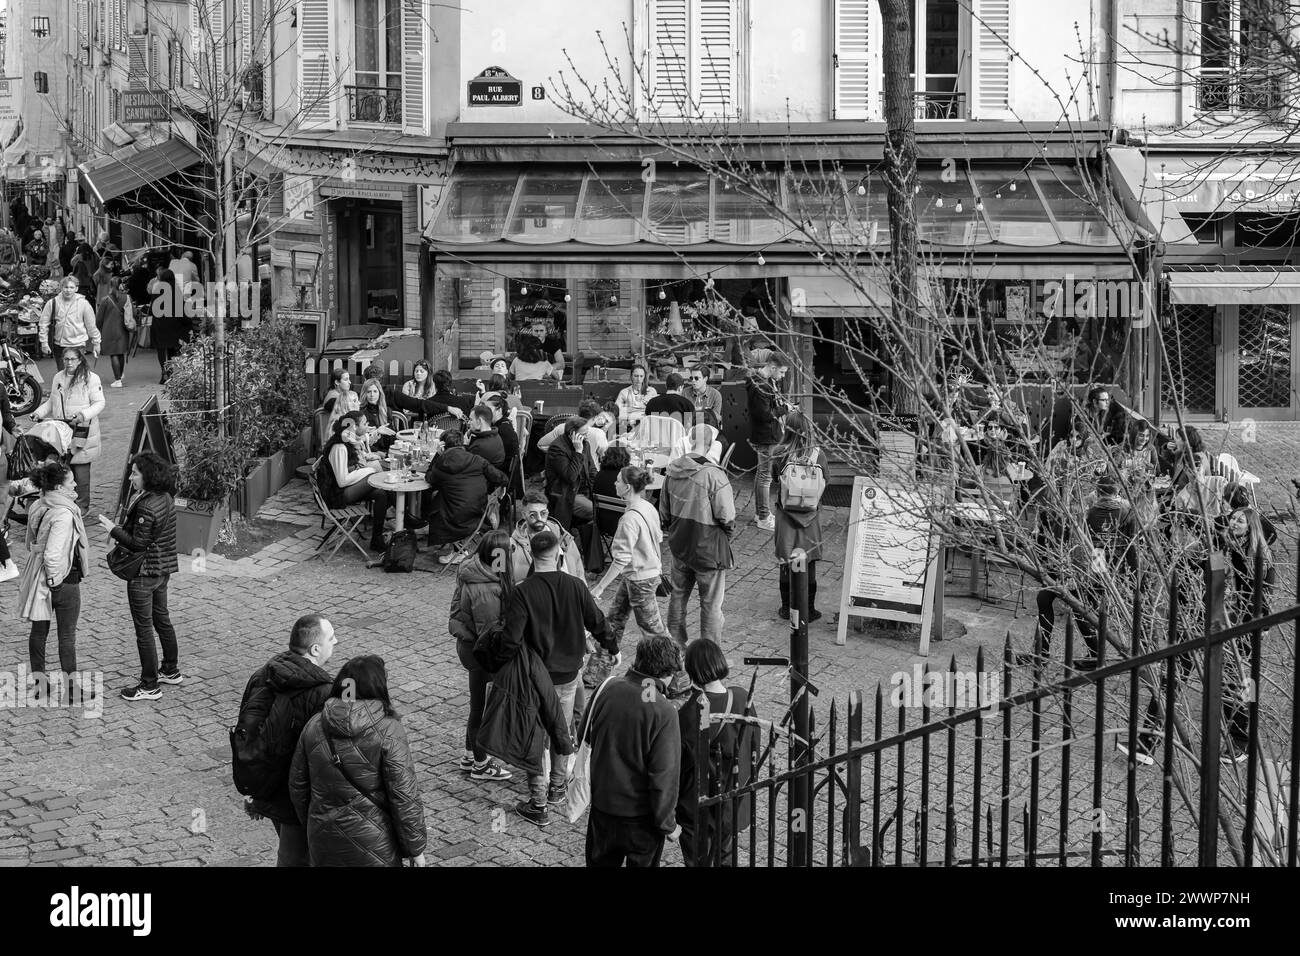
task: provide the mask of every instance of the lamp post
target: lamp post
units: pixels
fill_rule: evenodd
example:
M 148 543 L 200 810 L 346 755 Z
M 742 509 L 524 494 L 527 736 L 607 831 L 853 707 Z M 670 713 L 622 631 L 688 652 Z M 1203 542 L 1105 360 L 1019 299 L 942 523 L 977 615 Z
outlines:
M 810 762 L 810 706 L 807 682 L 808 662 L 808 636 L 809 586 L 807 556 L 803 549 L 796 549 L 791 554 L 789 563 L 791 596 L 790 637 L 790 689 L 794 737 L 789 747 L 790 769 L 796 769 Z M 805 775 L 792 779 L 788 793 L 787 829 L 788 866 L 806 866 L 810 837 L 811 779 Z

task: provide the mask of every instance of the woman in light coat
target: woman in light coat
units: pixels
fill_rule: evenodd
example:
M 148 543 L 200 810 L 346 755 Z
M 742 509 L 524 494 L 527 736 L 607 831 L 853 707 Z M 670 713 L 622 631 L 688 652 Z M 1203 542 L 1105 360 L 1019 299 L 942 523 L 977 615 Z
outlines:
M 49 397 L 33 414 L 33 420 L 49 419 L 67 422 L 74 429 L 72 468 L 76 481 L 77 502 L 84 513 L 89 507 L 91 471 L 91 463 L 99 457 L 101 446 L 99 416 L 105 408 L 105 396 L 100 378 L 87 367 L 84 353 L 78 348 L 65 348 L 62 353 L 63 369 L 54 376 Z M 77 432 L 82 428 L 88 429 L 83 440 L 79 438 Z
M 45 674 L 45 653 L 51 618 L 57 620 L 58 648 L 60 668 L 68 676 L 77 671 L 75 639 L 80 607 L 80 581 L 88 570 L 90 558 L 87 538 L 83 522 L 74 500 L 77 490 L 75 477 L 69 468 L 60 462 L 48 462 L 35 467 L 32 478 L 42 496 L 29 512 L 26 538 L 29 554 L 19 583 L 18 612 L 20 617 L 32 623 L 29 638 L 29 661 L 32 674 Z

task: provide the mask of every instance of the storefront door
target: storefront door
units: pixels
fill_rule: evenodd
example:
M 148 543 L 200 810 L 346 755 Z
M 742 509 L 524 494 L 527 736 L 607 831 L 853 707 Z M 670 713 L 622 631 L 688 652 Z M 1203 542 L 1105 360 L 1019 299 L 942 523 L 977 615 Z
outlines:
M 1157 346 L 1163 371 L 1161 378 L 1161 420 L 1176 421 L 1173 411 L 1178 408 L 1186 419 L 1194 421 L 1215 421 L 1224 403 L 1225 364 L 1222 307 L 1202 305 L 1184 305 L 1176 307 L 1174 322 L 1163 330 Z
M 1265 420 L 1291 420 L 1296 418 L 1297 404 L 1296 400 L 1297 382 L 1295 356 L 1298 308 L 1291 305 L 1243 305 L 1222 307 L 1228 317 L 1227 354 L 1231 357 L 1227 407 L 1229 419 L 1236 421 L 1251 418 Z

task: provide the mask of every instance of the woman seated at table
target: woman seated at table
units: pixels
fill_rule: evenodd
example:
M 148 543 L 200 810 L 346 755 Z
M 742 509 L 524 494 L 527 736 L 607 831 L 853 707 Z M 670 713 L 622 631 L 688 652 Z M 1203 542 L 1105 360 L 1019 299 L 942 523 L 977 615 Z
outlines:
M 620 391 L 616 399 L 620 422 L 632 423 L 644 416 L 646 404 L 658 394 L 655 388 L 648 385 L 648 373 L 643 365 L 634 365 L 630 372 L 631 384 Z
M 435 457 L 425 476 L 430 488 L 425 497 L 433 496 L 422 512 L 429 515 L 428 543 L 432 547 L 441 547 L 437 557 L 441 564 L 459 563 L 467 555 L 456 546 L 475 532 L 487 508 L 490 489 L 505 486 L 509 480 L 506 474 L 463 447 L 463 435 L 458 429 L 449 429 L 441 435 L 443 450 Z
M 370 501 L 372 526 L 370 544 L 371 550 L 382 551 L 384 547 L 383 529 L 387 511 L 394 499 L 393 493 L 371 487 L 368 477 L 382 471 L 382 466 L 377 461 L 363 461 L 360 445 L 360 429 L 365 418 L 360 411 L 344 412 L 334 424 L 332 436 L 323 449 L 316 467 L 317 480 L 322 496 L 329 507 L 335 509 L 363 501 Z
M 330 377 L 330 387 L 325 396 L 321 406 L 331 414 L 327 422 L 327 432 L 332 434 L 332 429 L 342 415 L 350 411 L 357 411 L 360 407 L 359 395 L 351 388 L 351 374 L 343 367 L 332 369 Z
M 362 388 L 360 410 L 368 427 L 376 433 L 369 443 L 371 450 L 380 453 L 386 452 L 396 439 L 396 434 L 389 425 L 389 413 L 380 382 L 375 379 L 368 379 Z
M 402 394 L 419 399 L 431 399 L 435 394 L 435 389 L 432 377 L 432 369 L 430 363 L 425 359 L 420 359 L 415 363 L 412 373 L 412 378 L 402 385 Z
M 522 401 L 518 384 L 507 374 L 494 373 L 483 385 L 480 395 L 480 401 L 485 400 L 488 396 L 496 394 L 501 396 L 509 408 L 517 408 L 522 406 Z
M 1188 425 L 1179 428 L 1163 442 L 1163 447 L 1158 451 L 1159 474 L 1170 479 L 1169 485 L 1161 490 L 1161 494 L 1176 494 L 1186 488 L 1199 469 L 1204 451 L 1203 441 L 1199 432 L 1195 427 Z
M 600 467 L 593 481 L 593 493 L 599 496 L 619 497 L 615 487 L 618 476 L 622 469 L 631 463 L 630 453 L 626 447 L 621 445 L 610 445 L 606 450 L 601 458 Z
M 534 342 L 528 341 L 512 362 L 509 368 L 509 373 L 513 375 L 516 381 L 537 381 L 557 378 L 555 367 L 546 357 L 539 346 Z

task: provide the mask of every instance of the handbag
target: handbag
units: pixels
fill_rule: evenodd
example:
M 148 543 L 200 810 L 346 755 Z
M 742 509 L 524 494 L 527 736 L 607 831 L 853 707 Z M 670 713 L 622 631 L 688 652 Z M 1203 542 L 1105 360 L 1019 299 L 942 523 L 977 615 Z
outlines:
M 418 548 L 416 533 L 408 528 L 391 534 L 382 562 L 382 567 L 385 572 L 406 573 L 412 572 Z
M 111 572 L 120 579 L 127 581 L 132 580 L 138 576 L 147 555 L 147 551 L 131 551 L 118 542 L 106 555 L 106 561 Z
M 567 786 L 568 820 L 573 824 L 587 809 L 591 800 L 591 750 L 589 740 L 595 703 L 609 681 L 614 679 L 614 675 L 610 675 L 601 684 L 587 705 L 588 718 L 581 743 L 573 764 L 573 772 Z

